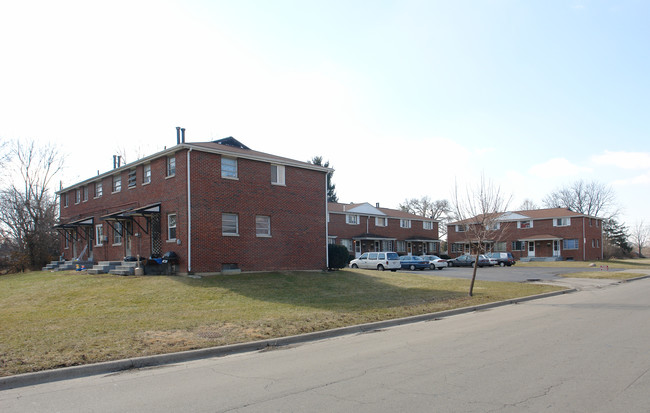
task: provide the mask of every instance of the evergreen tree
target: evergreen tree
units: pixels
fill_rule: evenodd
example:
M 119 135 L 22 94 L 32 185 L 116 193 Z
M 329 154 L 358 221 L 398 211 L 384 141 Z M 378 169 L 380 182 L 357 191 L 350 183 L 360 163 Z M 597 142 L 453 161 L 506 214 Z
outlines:
M 603 221 L 603 232 L 606 256 L 618 256 L 620 257 L 629 255 L 633 248 L 629 243 L 627 229 L 624 224 L 620 223 L 614 219 L 608 219 Z
M 327 173 L 327 202 L 338 202 L 338 197 L 335 191 L 335 184 L 332 183 L 332 178 L 333 172 Z M 331 167 L 328 160 L 323 164 L 323 156 L 315 156 L 308 162 L 310 163 L 327 168 Z

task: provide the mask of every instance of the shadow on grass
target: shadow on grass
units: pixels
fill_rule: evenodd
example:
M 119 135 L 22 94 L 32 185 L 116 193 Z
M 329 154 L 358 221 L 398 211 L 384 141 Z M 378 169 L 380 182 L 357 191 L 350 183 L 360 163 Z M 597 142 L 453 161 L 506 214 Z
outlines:
M 337 311 L 351 311 L 355 310 L 387 308 L 428 304 L 467 297 L 466 288 L 461 291 L 452 291 L 437 289 L 433 281 L 424 279 L 408 280 L 408 277 L 395 274 L 372 276 L 359 272 L 343 271 L 325 273 L 295 272 L 282 272 L 221 275 L 195 279 L 180 277 L 176 279 L 189 287 L 222 289 L 254 300 Z M 388 277 L 394 277 L 389 282 Z

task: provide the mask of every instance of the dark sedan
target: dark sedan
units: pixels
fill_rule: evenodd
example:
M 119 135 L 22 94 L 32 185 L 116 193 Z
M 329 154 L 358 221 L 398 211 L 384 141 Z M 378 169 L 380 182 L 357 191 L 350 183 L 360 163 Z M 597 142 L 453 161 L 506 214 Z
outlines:
M 431 266 L 430 265 L 429 261 L 422 258 L 418 256 L 401 256 L 399 257 L 402 269 L 408 269 L 413 270 L 418 269 L 422 270 L 427 269 Z
M 475 260 L 475 256 L 471 255 L 463 255 L 456 258 L 447 261 L 450 266 L 466 266 L 470 267 L 474 265 Z M 478 267 L 489 266 L 495 265 L 491 262 L 490 262 L 489 258 L 484 255 L 479 255 Z

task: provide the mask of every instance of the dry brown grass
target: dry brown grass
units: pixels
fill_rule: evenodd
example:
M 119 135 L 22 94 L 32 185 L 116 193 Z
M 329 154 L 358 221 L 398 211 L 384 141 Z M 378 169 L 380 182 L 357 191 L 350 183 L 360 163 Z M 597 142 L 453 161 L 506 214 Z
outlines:
M 124 277 L 109 275 L 91 275 L 75 272 L 40 272 L 0 276 L 0 376 L 53 368 L 273 338 L 450 309 L 536 294 L 559 289 L 551 286 L 516 283 L 476 282 L 474 297 L 467 297 L 469 281 L 419 274 L 345 270 L 332 273 L 302 272 L 242 274 L 194 279 L 183 277 Z

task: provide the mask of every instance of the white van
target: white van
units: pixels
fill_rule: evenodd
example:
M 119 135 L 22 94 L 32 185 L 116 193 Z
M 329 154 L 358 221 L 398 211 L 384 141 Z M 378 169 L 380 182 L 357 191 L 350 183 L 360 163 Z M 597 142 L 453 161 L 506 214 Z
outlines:
M 356 259 L 352 260 L 349 264 L 350 268 L 375 269 L 382 271 L 386 269 L 395 272 L 396 270 L 401 268 L 401 263 L 398 254 L 394 252 L 366 252 Z

